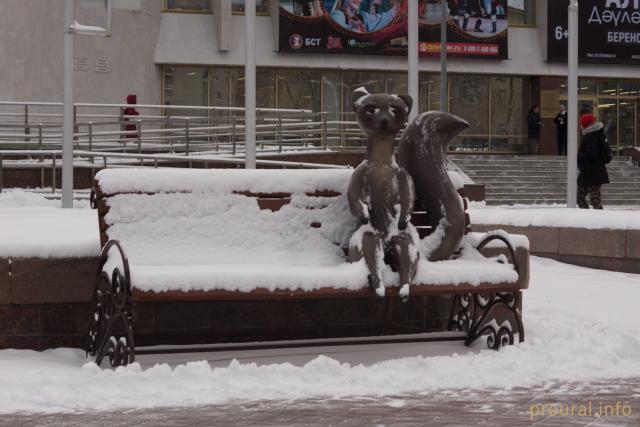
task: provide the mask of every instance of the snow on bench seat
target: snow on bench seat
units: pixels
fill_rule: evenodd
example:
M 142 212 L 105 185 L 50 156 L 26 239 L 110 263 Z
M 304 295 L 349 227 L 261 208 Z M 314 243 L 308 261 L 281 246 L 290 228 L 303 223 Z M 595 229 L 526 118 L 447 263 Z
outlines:
M 273 292 L 277 290 L 310 292 L 328 288 L 334 288 L 349 291 L 365 290 L 369 296 L 367 276 L 368 272 L 363 261 L 354 264 L 344 263 L 332 266 L 309 266 L 250 264 L 204 265 L 175 265 L 167 266 L 130 264 L 133 288 L 145 292 L 190 291 L 201 291 L 222 290 L 232 292 L 249 292 L 259 289 Z M 421 283 L 433 286 L 459 286 L 466 289 L 484 284 L 495 284 L 515 283 L 518 279 L 518 274 L 509 266 L 491 261 L 457 260 L 432 263 L 425 261 L 420 262 L 414 283 Z M 388 270 L 385 276 L 387 285 L 398 287 L 398 275 Z
M 358 223 L 349 212 L 345 194 L 351 174 L 350 170 L 199 170 L 154 169 L 124 170 L 102 170 L 96 177 L 99 187 L 99 196 L 105 201 L 108 211 L 104 216 L 107 238 L 121 241 L 129 259 L 133 291 L 158 293 L 175 291 L 268 292 L 314 291 L 331 289 L 368 292 L 367 270 L 364 261 L 351 264 L 346 261 L 344 249 Z M 483 284 L 516 284 L 519 276 L 511 264 L 500 264 L 484 258 L 470 247 L 478 236 L 468 236 L 464 259 L 432 263 L 422 257 L 414 283 L 433 285 L 471 287 Z M 287 199 L 278 210 L 261 209 L 255 197 L 246 194 L 274 194 Z M 388 286 L 398 286 L 398 276 L 389 269 L 385 273 Z M 105 267 L 107 271 L 113 266 L 108 263 Z

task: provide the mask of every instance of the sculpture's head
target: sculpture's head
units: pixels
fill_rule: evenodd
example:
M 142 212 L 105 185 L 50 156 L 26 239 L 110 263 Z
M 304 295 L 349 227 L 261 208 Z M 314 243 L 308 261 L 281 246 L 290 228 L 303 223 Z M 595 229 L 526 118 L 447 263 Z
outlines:
M 353 107 L 356 115 L 356 118 L 362 130 L 368 135 L 395 135 L 405 124 L 412 106 L 413 101 L 411 97 L 407 95 L 375 94 L 371 94 L 363 87 L 355 90 L 352 94 Z

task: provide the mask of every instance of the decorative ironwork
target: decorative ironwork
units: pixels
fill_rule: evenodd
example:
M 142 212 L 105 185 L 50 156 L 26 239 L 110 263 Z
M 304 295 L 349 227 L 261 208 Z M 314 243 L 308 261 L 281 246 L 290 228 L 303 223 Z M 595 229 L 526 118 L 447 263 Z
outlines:
M 514 333 L 518 332 L 519 342 L 524 342 L 524 331 L 520 309 L 521 291 L 512 292 L 480 293 L 473 294 L 469 293 L 456 295 L 452 307 L 449 324 L 449 330 L 467 332 L 467 337 L 464 344 L 469 346 L 482 336 L 487 335 L 487 347 L 497 350 L 502 346 L 514 344 Z M 498 323 L 498 311 L 503 311 L 505 320 Z M 513 330 L 513 322 L 518 329 Z
M 520 290 L 511 292 L 481 293 L 471 293 L 455 295 L 451 311 L 448 330 L 463 331 L 467 333 L 465 344 L 469 346 L 482 336 L 487 335 L 487 347 L 497 350 L 502 346 L 514 344 L 514 332 L 512 326 L 512 320 L 516 325 L 520 343 L 524 341 L 524 331 L 520 309 L 521 294 Z M 500 239 L 507 247 L 515 270 L 520 277 L 520 267 L 516 256 L 516 252 L 508 239 L 498 234 L 489 234 L 475 247 L 479 251 L 492 241 Z M 508 318 L 499 324 L 496 315 L 500 310 L 504 313 L 503 317 Z
M 121 244 L 115 240 L 111 240 L 103 247 L 93 298 L 93 317 L 88 333 L 87 356 L 91 357 L 96 364 L 100 365 L 105 357 L 109 359 L 109 364 L 113 367 L 126 365 L 135 361 L 135 350 L 133 334 L 133 302 L 131 289 L 129 263 Z M 111 248 L 116 248 L 120 263 L 115 265 L 111 273 L 102 271 L 110 256 L 115 256 Z
M 496 234 L 488 234 L 476 247 L 477 250 L 480 251 L 489 243 L 495 240 L 499 240 L 503 242 L 507 247 L 510 253 L 512 261 L 514 266 L 514 270 L 518 273 L 518 276 L 520 276 L 520 269 L 518 260 L 516 256 L 516 252 L 508 239 L 500 235 Z

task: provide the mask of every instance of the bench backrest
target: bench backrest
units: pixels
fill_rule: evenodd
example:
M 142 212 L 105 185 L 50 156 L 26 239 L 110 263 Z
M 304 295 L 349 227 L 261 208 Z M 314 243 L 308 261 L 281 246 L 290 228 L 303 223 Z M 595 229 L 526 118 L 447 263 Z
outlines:
M 287 259 L 293 263 L 313 258 L 319 263 L 330 264 L 342 255 L 357 224 L 347 209 L 346 192 L 352 170 L 250 170 L 234 169 L 212 170 L 170 169 L 112 169 L 102 171 L 95 177 L 101 241 L 103 246 L 109 239 L 136 240 L 132 259 L 153 258 L 155 262 L 175 262 L 176 257 L 198 264 L 215 258 L 221 262 L 232 262 L 237 258 L 255 257 L 268 262 L 281 262 Z M 431 233 L 426 214 L 418 203 L 411 220 L 422 238 Z

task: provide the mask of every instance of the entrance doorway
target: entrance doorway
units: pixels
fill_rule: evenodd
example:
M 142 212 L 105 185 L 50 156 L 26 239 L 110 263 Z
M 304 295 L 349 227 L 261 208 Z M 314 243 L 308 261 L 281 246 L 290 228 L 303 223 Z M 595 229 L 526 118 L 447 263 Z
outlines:
M 618 154 L 621 154 L 622 149 L 629 147 L 640 147 L 640 98 L 631 96 L 616 96 L 614 93 L 608 96 L 587 96 L 583 95 L 579 96 L 578 107 L 579 114 L 581 115 L 588 111 L 592 113 L 597 119 L 603 123 L 605 134 L 613 151 Z M 566 96 L 562 96 L 561 103 L 567 104 Z

